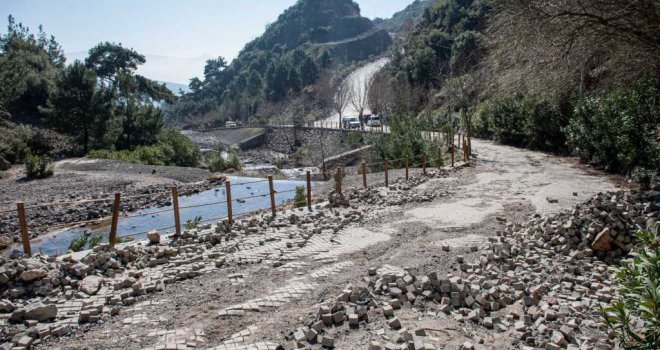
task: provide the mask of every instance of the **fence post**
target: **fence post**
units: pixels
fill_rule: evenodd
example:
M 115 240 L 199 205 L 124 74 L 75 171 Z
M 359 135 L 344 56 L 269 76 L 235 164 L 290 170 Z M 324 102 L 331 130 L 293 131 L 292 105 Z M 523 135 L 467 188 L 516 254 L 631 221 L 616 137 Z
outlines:
M 336 189 L 339 195 L 340 194 L 341 196 L 342 192 L 342 168 L 340 167 L 337 168 L 336 177 Z
M 308 210 L 311 211 L 312 211 L 312 202 L 311 183 L 311 175 L 310 171 L 308 171 L 306 172 L 307 192 L 307 200 Z
M 172 187 L 172 199 L 174 209 L 175 229 L 176 236 L 179 236 L 181 233 L 180 214 L 179 212 L 178 193 L 178 188 L 176 187 Z
M 226 191 L 227 211 L 228 222 L 230 226 L 231 225 L 233 224 L 233 219 L 232 202 L 231 187 L 231 183 L 228 179 L 225 183 L 226 187 Z
M 364 160 L 362 163 L 362 169 L 363 187 L 366 188 L 367 186 L 367 164 Z
M 405 180 L 408 181 L 409 179 L 409 158 L 410 157 L 406 156 L 405 161 Z
M 274 217 L 276 216 L 276 209 L 275 196 L 275 192 L 272 175 L 269 175 L 268 178 L 270 194 L 271 208 L 273 218 Z
M 427 172 L 426 171 L 426 164 L 427 160 L 426 158 L 426 154 L 423 154 L 422 157 L 422 163 L 423 173 L 425 176 Z
M 113 210 L 111 228 L 109 238 L 109 242 L 110 248 L 114 248 L 117 240 L 117 231 L 119 214 L 121 195 L 121 193 L 116 193 L 115 196 Z
M 386 158 L 384 161 L 384 168 L 385 184 L 387 188 L 389 186 L 388 169 L 388 161 Z
M 31 256 L 31 245 L 30 247 L 28 228 L 24 204 L 25 203 L 21 202 L 17 204 L 18 218 L 19 220 L 24 253 L 28 256 Z
M 451 166 L 454 167 L 455 159 L 455 147 L 453 143 L 453 141 L 450 147 L 451 149 Z

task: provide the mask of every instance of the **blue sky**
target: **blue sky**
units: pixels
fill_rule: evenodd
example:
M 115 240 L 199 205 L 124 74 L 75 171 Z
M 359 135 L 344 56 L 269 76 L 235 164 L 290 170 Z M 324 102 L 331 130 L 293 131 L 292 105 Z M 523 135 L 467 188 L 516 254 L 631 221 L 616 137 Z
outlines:
M 274 21 L 283 10 L 294 4 L 296 0 L 81 0 L 0 0 L 1 32 L 6 34 L 6 16 L 10 14 L 36 32 L 38 25 L 42 24 L 46 32 L 55 36 L 64 49 L 70 59 L 83 58 L 87 50 L 101 41 L 121 42 L 125 47 L 130 47 L 147 56 L 148 62 L 139 72 L 149 78 L 182 83 L 186 83 L 192 76 L 201 75 L 204 59 L 221 55 L 231 60 L 245 44 L 262 33 L 266 25 Z M 356 0 L 362 10 L 362 15 L 371 18 L 379 17 L 386 18 L 408 5 L 413 0 Z

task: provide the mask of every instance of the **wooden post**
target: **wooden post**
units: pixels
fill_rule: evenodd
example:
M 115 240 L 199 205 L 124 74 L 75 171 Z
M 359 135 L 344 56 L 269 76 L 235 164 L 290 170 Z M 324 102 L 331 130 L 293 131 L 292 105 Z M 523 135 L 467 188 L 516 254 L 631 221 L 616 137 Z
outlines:
M 270 194 L 271 208 L 273 218 L 274 217 L 276 216 L 276 207 L 275 196 L 275 192 L 272 175 L 269 175 L 268 178 Z
M 226 191 L 227 211 L 228 222 L 230 226 L 231 225 L 233 224 L 233 218 L 232 201 L 231 188 L 231 184 L 229 180 L 225 181 L 226 187 Z
M 31 256 L 31 245 L 30 247 L 28 228 L 24 204 L 25 203 L 21 202 L 17 204 L 18 218 L 19 220 L 24 253 L 28 256 Z
M 175 230 L 176 236 L 179 236 L 181 233 L 180 212 L 179 214 L 178 192 L 178 188 L 176 187 L 172 187 L 172 198 L 174 210 Z
M 336 189 L 339 194 L 342 194 L 342 168 L 340 167 L 338 167 L 336 173 Z
M 117 240 L 117 232 L 119 213 L 120 207 L 121 193 L 116 193 L 115 196 L 114 204 L 113 208 L 111 228 L 109 238 L 109 242 L 110 248 L 114 248 Z
M 427 161 L 426 156 L 424 153 L 422 156 L 422 162 L 423 174 L 426 175 L 426 163 Z
M 410 157 L 406 156 L 405 161 L 405 180 L 408 181 L 409 179 L 409 158 Z
M 450 147 L 451 149 L 451 166 L 454 167 L 455 159 L 455 147 L 453 143 L 452 143 Z
M 363 161 L 362 164 L 362 169 L 363 187 L 366 188 L 367 186 L 367 165 L 365 161 Z
M 467 151 L 465 145 L 465 139 L 463 139 L 463 151 L 462 149 L 463 153 L 463 161 L 465 162 L 467 161 L 466 152 Z
M 308 210 L 311 211 L 312 211 L 312 201 L 311 182 L 311 175 L 310 171 L 308 171 L 306 172 L 307 192 L 307 200 Z
M 384 161 L 384 169 L 385 183 L 386 187 L 389 186 L 388 171 L 388 161 L 386 158 Z

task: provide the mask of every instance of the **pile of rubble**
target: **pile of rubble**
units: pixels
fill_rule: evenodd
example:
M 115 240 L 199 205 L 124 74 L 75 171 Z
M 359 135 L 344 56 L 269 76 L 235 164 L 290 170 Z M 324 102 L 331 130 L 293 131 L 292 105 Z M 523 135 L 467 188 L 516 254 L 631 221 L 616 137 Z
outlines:
M 109 317 L 120 312 L 121 306 L 132 305 L 143 295 L 164 290 L 166 285 L 202 275 L 229 263 L 235 265 L 263 261 L 276 267 L 286 262 L 280 260 L 281 250 L 275 250 L 274 256 L 255 259 L 245 258 L 239 253 L 228 263 L 227 257 L 245 246 L 244 239 L 260 246 L 281 239 L 271 237 L 265 233 L 282 230 L 288 233 L 277 237 L 288 237 L 286 248 L 303 247 L 309 239 L 323 231 L 337 232 L 347 225 L 363 220 L 363 215 L 359 210 L 348 208 L 339 210 L 332 209 L 303 214 L 294 211 L 274 218 L 269 215 L 255 215 L 237 220 L 231 226 L 226 220 L 213 224 L 200 224 L 196 228 L 185 231 L 173 240 L 162 240 L 158 233 L 152 232 L 148 236 L 150 242 L 133 242 L 119 245 L 113 249 L 106 245 L 100 245 L 78 260 L 69 255 L 57 258 L 38 254 L 32 257 L 0 258 L 0 342 L 13 346 L 26 347 L 47 337 L 67 334 L 80 324 L 99 322 L 104 317 Z
M 403 331 L 384 345 L 385 349 L 427 349 L 434 348 L 409 332 L 395 315 L 395 311 L 404 305 L 409 308 L 417 308 L 425 314 L 442 313 L 462 322 L 475 323 L 495 332 L 512 332 L 512 346 L 526 348 L 562 349 L 612 349 L 612 344 L 602 320 L 599 305 L 611 301 L 617 294 L 610 264 L 624 257 L 634 246 L 634 233 L 640 230 L 649 230 L 659 234 L 660 192 L 632 192 L 601 193 L 574 209 L 549 217 L 535 217 L 523 225 L 506 224 L 496 237 L 491 237 L 476 261 L 468 261 L 459 254 L 456 260 L 460 272 L 443 276 L 433 272 L 419 277 L 409 270 L 399 273 L 377 274 L 376 269 L 370 269 L 366 287 L 352 287 L 344 291 L 334 304 L 320 307 L 318 317 L 291 334 L 292 339 L 282 347 L 291 349 L 320 345 L 331 348 L 333 341 L 320 336 L 331 326 L 341 324 L 347 320 L 350 327 L 356 327 L 373 307 L 380 310 L 391 328 Z M 372 342 L 369 349 L 383 349 L 383 344 Z M 473 345 L 468 342 L 463 347 L 469 350 Z

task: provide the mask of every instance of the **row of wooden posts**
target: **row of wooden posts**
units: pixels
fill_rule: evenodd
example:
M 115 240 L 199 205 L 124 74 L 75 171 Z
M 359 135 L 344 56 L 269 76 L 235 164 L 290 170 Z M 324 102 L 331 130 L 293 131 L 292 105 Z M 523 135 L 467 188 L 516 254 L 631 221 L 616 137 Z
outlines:
M 22 202 L 17 203 L 17 210 L 24 253 L 31 257 L 31 249 L 29 237 L 28 223 L 26 217 L 25 204 Z M 121 192 L 115 194 L 111 222 L 109 237 L 109 243 L 112 248 L 117 242 L 117 233 L 121 200 Z M 171 191 L 174 217 L 175 231 L 177 237 L 181 234 L 181 226 L 178 187 L 172 187 Z M 226 218 L 229 224 L 233 224 L 233 217 L 231 184 L 230 180 L 225 182 L 226 190 L 227 214 Z M 270 203 L 272 215 L 276 217 L 277 211 L 275 197 L 276 193 L 272 176 L 268 176 Z M 306 199 L 308 210 L 312 210 L 311 174 L 308 170 L 306 173 Z M 341 179 L 344 176 L 342 167 L 338 167 L 336 177 L 337 184 L 336 189 L 338 193 L 342 194 Z M 468 161 L 471 153 L 469 143 L 464 137 L 463 140 L 463 157 L 464 161 Z M 368 186 L 367 179 L 367 162 L 361 163 L 362 181 L 364 189 Z M 389 164 L 387 159 L 383 161 L 384 169 L 384 175 L 385 185 L 389 187 Z M 409 156 L 404 159 L 405 175 L 405 180 L 409 181 Z M 421 164 L 424 175 L 427 173 L 427 159 L 424 153 Z M 451 151 L 451 166 L 453 167 L 455 163 L 455 149 L 452 144 Z M 438 164 L 442 164 L 442 153 L 440 149 L 438 151 Z

